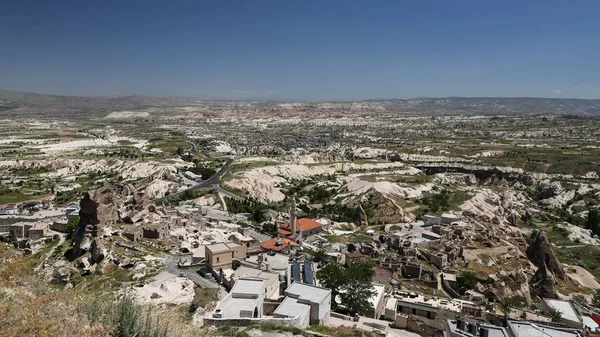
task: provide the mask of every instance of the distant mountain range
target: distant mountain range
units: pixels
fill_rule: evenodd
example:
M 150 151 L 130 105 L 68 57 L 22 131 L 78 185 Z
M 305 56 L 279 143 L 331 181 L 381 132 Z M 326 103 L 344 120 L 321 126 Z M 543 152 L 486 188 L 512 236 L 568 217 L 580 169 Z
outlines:
M 89 112 L 110 112 L 115 110 L 132 109 L 137 109 L 149 107 L 166 107 L 179 105 L 180 100 L 168 98 L 163 98 L 144 96 L 129 95 L 116 97 L 89 97 L 71 96 L 51 95 L 0 90 L 0 113 L 5 115 L 10 112 L 15 113 L 51 113 L 61 112 L 67 114 Z
M 428 114 L 481 114 L 485 115 L 520 114 L 558 114 L 592 116 L 600 116 L 600 100 L 557 98 L 513 98 L 491 97 L 472 98 L 468 97 L 450 97 L 446 98 L 383 99 L 349 102 L 325 102 L 293 103 L 294 109 L 328 109 L 332 107 L 350 112 L 358 110 L 362 111 Z M 262 110 L 277 110 L 290 104 L 270 102 L 240 102 L 190 99 L 186 98 L 168 98 L 132 95 L 113 97 L 86 97 L 51 95 L 0 90 L 0 115 L 75 115 L 99 113 L 107 113 L 117 110 L 136 110 L 150 108 L 163 108 L 194 105 L 200 105 L 206 107 L 219 106 L 221 110 L 224 105 L 237 106 L 241 104 L 245 106 L 245 110 L 256 108 Z

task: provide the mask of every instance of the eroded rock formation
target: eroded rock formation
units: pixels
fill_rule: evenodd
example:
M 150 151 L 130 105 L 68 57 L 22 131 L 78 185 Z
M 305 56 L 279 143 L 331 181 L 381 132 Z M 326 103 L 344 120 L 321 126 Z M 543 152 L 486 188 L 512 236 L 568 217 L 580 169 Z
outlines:
M 79 214 L 80 220 L 74 234 L 75 242 L 73 250 L 75 256 L 79 256 L 88 251 L 91 253 L 92 261 L 96 263 L 100 262 L 105 256 L 104 247 L 101 240 L 104 228 L 115 223 L 120 219 L 118 210 L 120 199 L 116 188 L 112 186 L 108 186 L 97 190 L 85 193 L 80 203 L 80 209 Z
M 539 268 L 547 268 L 550 273 L 559 279 L 564 280 L 567 278 L 560 262 L 553 252 L 552 246 L 546 234 L 542 231 L 538 231 L 533 240 L 526 251 L 527 256 L 532 263 Z

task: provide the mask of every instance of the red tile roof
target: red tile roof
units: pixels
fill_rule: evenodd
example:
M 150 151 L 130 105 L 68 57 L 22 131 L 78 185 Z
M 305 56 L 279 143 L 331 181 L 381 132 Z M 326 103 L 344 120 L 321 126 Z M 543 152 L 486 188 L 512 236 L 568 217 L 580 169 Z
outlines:
M 352 259 L 366 257 L 363 254 L 358 251 L 355 251 L 351 253 L 346 253 L 346 257 Z
M 393 273 L 390 271 L 386 269 L 379 266 L 376 266 L 372 268 L 375 273 L 375 275 L 385 275 L 391 277 Z
M 301 227 L 303 232 L 306 231 L 321 227 L 323 226 L 322 224 L 315 221 L 307 218 L 303 218 L 298 220 L 297 219 L 296 226 L 298 229 Z M 287 230 L 290 230 L 290 224 L 285 223 L 280 227 Z
M 293 241 L 286 238 L 280 238 L 276 237 L 271 239 L 260 244 L 260 246 L 264 249 L 274 251 L 280 251 L 288 247 L 295 246 L 300 246 L 299 244 Z
M 287 236 L 291 235 L 291 232 L 289 230 L 283 229 L 279 229 L 278 232 L 279 233 L 285 236 Z

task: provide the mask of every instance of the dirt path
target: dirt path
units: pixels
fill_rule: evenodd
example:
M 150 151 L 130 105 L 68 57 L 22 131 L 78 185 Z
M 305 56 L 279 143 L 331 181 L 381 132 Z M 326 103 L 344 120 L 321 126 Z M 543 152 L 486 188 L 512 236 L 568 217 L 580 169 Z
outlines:
M 46 255 L 43 261 L 39 262 L 41 263 L 33 270 L 36 272 L 42 269 L 42 268 L 44 264 L 55 251 L 57 247 L 61 246 L 65 241 L 66 237 L 66 234 L 59 233 L 59 241 Z

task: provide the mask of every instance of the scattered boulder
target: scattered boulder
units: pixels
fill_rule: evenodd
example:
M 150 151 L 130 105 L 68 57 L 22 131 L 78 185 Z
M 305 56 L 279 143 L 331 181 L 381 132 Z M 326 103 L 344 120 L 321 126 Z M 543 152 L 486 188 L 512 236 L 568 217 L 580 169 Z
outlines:
M 74 268 L 67 266 L 63 266 L 54 270 L 52 277 L 50 282 L 52 283 L 65 285 L 71 282 L 71 278 L 75 273 L 79 272 Z
M 543 298 L 558 298 L 558 294 L 555 288 L 556 282 L 552 274 L 544 264 L 543 266 L 538 269 L 532 278 L 530 282 L 531 286 L 538 291 L 539 296 Z

